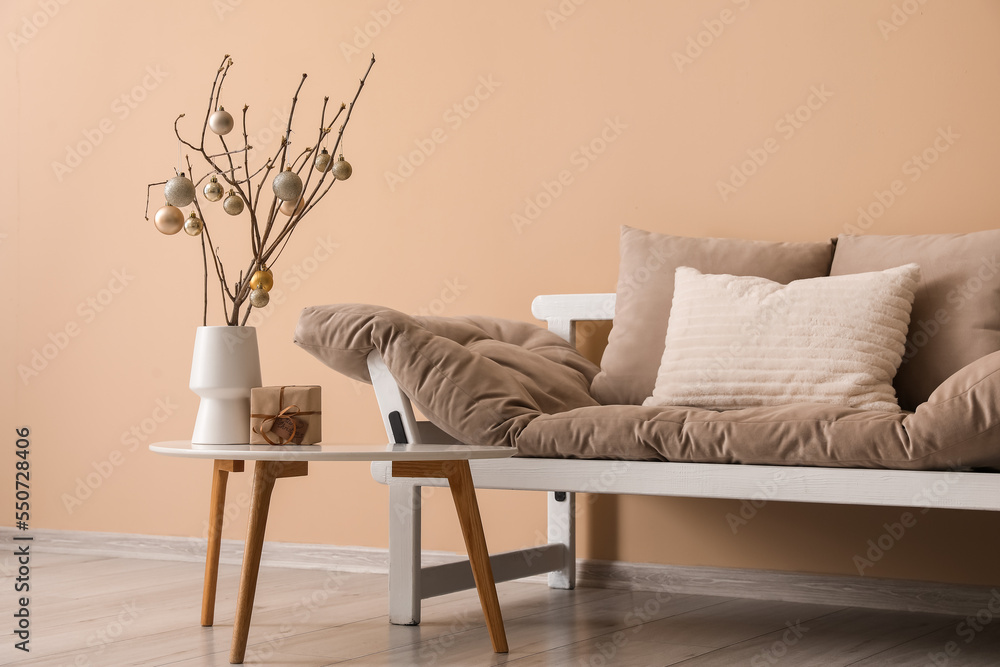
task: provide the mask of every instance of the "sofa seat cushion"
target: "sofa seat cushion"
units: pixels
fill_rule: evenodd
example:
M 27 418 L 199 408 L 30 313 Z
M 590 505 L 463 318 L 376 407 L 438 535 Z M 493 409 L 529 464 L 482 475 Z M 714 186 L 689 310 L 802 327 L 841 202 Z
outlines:
M 681 407 L 601 406 L 587 391 L 598 369 L 558 336 L 531 324 L 484 317 L 446 318 L 413 317 L 375 305 L 315 306 L 302 311 L 294 341 L 329 366 L 357 380 L 370 381 L 365 358 L 377 349 L 402 390 L 432 422 L 460 441 L 475 445 L 518 446 L 520 456 L 919 469 L 942 469 L 976 467 L 1000 468 L 1000 351 L 977 360 L 946 379 L 914 413 L 888 413 L 828 405 L 803 403 L 725 411 Z
M 608 459 L 906 469 L 930 469 L 1000 468 L 1000 351 L 974 362 L 945 381 L 915 413 L 891 413 L 823 404 L 803 403 L 722 411 L 682 407 L 602 406 L 580 408 L 558 414 L 537 416 L 515 439 L 521 457 Z
M 520 455 L 540 457 L 569 457 L 638 460 L 659 460 L 681 462 L 829 465 L 869 467 L 873 461 L 891 461 L 899 458 L 900 444 L 905 441 L 904 414 L 864 410 L 819 403 L 798 403 L 782 406 L 766 406 L 724 411 L 685 407 L 602 406 L 581 408 L 555 415 L 538 416 L 520 435 L 517 441 Z

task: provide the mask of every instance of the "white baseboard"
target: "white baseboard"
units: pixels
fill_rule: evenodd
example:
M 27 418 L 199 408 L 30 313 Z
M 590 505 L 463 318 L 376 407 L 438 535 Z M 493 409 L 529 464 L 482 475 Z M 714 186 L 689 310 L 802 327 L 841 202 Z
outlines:
M 679 593 L 711 595 L 845 606 L 967 615 L 981 611 L 1000 588 L 866 577 L 807 574 L 775 571 L 668 565 L 577 559 L 577 581 L 582 586 L 636 590 L 661 590 Z M 197 562 L 204 562 L 206 547 L 205 539 L 113 533 L 34 529 L 32 551 L 40 552 Z M 335 570 L 344 572 L 386 574 L 388 570 L 388 549 L 312 544 L 265 542 L 261 566 Z M 235 540 L 222 540 L 220 563 L 240 565 L 242 561 L 243 542 Z M 423 551 L 423 565 L 434 565 L 461 560 L 463 556 L 439 551 Z M 9 528 L 0 528 L 0 537 L 7 542 L 17 532 Z M 544 583 L 545 575 L 537 575 L 519 581 Z M 0 569 L 6 571 L 10 563 L 2 562 Z

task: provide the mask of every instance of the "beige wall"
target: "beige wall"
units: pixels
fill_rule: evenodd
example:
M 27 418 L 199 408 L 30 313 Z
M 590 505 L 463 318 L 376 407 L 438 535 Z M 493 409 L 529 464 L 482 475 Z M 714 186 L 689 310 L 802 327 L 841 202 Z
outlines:
M 194 329 L 201 319 L 201 260 L 197 240 L 160 236 L 142 216 L 146 184 L 170 176 L 178 154 L 170 123 L 183 111 L 191 122 L 203 112 L 215 66 L 227 51 L 235 60 L 224 101 L 231 109 L 250 103 L 251 132 L 263 148 L 274 111 L 283 112 L 301 71 L 311 73 L 299 102 L 301 137 L 309 136 L 322 94 L 347 98 L 372 49 L 379 56 L 345 143 L 355 176 L 306 221 L 276 269 L 276 302 L 259 326 L 265 383 L 322 383 L 327 440 L 337 442 L 379 441 L 383 436 L 371 391 L 326 369 L 290 343 L 297 312 L 305 305 L 347 301 L 378 302 L 412 313 L 484 313 L 530 321 L 529 301 L 538 293 L 610 291 L 615 285 L 619 223 L 677 234 L 816 241 L 841 233 L 897 178 L 906 189 L 865 231 L 882 234 L 969 231 L 994 227 L 998 210 L 1000 6 L 987 0 L 954 3 L 907 0 L 592 2 L 291 2 L 175 0 L 171 3 L 19 1 L 1 3 L 4 160 L 0 161 L 0 187 L 8 206 L 0 230 L 0 255 L 8 280 L 1 346 L 9 370 L 1 392 L 9 462 L 15 424 L 31 427 L 34 527 L 189 536 L 203 536 L 209 477 L 206 465 L 150 455 L 147 442 L 188 436 L 197 402 L 186 387 Z M 581 557 L 854 574 L 853 560 L 902 510 L 771 504 L 734 535 L 725 518 L 739 503 L 613 496 L 583 502 Z M 269 539 L 385 547 L 387 491 L 370 480 L 365 464 L 316 465 L 308 478 L 278 485 Z M 996 584 L 997 517 L 934 511 L 920 519 L 868 575 Z M 543 499 L 527 493 L 483 492 L 482 507 L 492 549 L 533 545 L 544 528 Z M 437 492 L 427 502 L 425 548 L 462 550 L 448 497 Z M 237 221 L 215 217 L 218 240 L 231 267 L 246 261 L 245 237 Z M 724 200 L 717 184 L 765 144 L 776 152 Z M 229 538 L 240 537 L 248 487 L 245 474 L 232 483 Z M 957 137 L 925 172 L 908 163 L 950 128 Z M 37 375 L 22 380 L 16 371 L 54 339 L 66 343 Z M 367 25 L 375 36 L 354 55 L 343 51 Z M 427 157 L 415 153 L 439 127 L 445 139 Z M 412 156 L 420 164 L 391 186 L 387 178 Z M 525 226 L 512 216 L 533 214 L 528 201 L 547 205 Z M 542 195 L 561 174 L 566 184 L 551 200 Z M 56 170 L 78 144 L 87 155 Z M 798 109 L 804 120 L 796 127 L 781 119 Z M 9 499 L 12 473 L 0 481 Z

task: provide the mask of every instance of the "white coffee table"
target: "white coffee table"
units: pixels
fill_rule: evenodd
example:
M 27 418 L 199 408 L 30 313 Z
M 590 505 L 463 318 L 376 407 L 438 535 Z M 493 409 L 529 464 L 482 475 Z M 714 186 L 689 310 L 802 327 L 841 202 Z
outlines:
M 494 651 L 501 654 L 508 651 L 504 627 L 468 460 L 512 457 L 516 450 L 509 448 L 456 445 L 321 445 L 295 446 L 239 445 L 192 445 L 190 441 L 172 441 L 150 444 L 150 451 L 170 456 L 214 460 L 205 579 L 202 604 L 202 626 L 213 625 L 223 516 L 228 473 L 244 471 L 244 461 L 255 461 L 252 496 L 230 656 L 230 664 L 242 663 L 244 659 L 271 494 L 277 478 L 306 476 L 309 461 L 391 461 L 393 477 L 443 478 L 448 480 L 465 540 L 471 567 Z

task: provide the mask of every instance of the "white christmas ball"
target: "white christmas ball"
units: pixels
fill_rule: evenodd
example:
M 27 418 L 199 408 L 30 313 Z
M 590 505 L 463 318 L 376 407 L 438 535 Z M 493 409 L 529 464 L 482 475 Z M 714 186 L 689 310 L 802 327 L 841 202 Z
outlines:
M 168 204 L 158 209 L 154 217 L 154 226 L 162 233 L 168 235 L 173 235 L 180 231 L 184 225 L 185 221 L 184 215 L 182 211 L 176 207 Z
M 283 201 L 279 208 L 280 212 L 288 216 L 297 215 L 302 212 L 305 206 L 305 200 L 303 196 L 297 202 L 289 201 Z
M 217 111 L 212 114 L 209 119 L 209 126 L 212 131 L 219 135 L 226 135 L 234 128 L 234 120 L 231 114 L 221 107 Z

